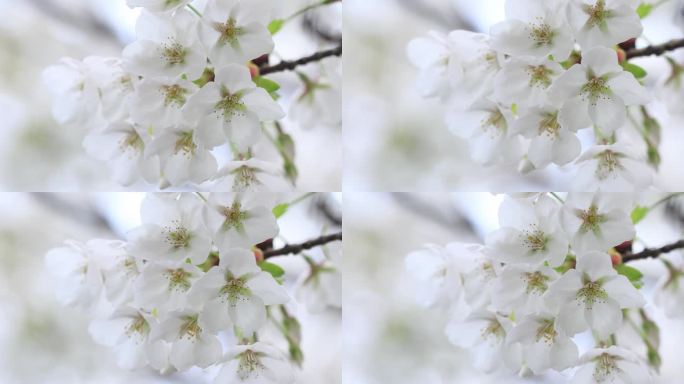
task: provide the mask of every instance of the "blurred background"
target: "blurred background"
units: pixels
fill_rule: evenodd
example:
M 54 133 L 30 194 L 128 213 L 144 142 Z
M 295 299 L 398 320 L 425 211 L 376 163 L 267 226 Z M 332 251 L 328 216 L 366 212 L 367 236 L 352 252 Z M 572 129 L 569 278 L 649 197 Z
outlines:
M 19 191 L 109 191 L 122 189 L 109 178 L 106 166 L 87 156 L 81 144 L 85 130 L 60 126 L 53 120 L 51 112 L 52 96 L 43 82 L 41 74 L 46 67 L 57 64 L 61 57 L 70 57 L 81 60 L 88 56 L 120 57 L 123 47 L 133 41 L 135 21 L 140 11 L 127 8 L 125 0 L 0 0 L 0 12 L 4 16 L 0 28 L 0 159 L 0 190 Z M 321 124 L 285 119 L 283 123 L 284 130 L 295 139 L 297 153 L 295 162 L 299 171 L 298 190 L 341 191 L 342 154 L 341 141 L 341 126 Z M 318 8 L 289 22 L 275 37 L 276 45 L 275 58 L 296 59 L 330 46 L 341 34 L 341 3 Z M 282 85 L 280 104 L 288 111 L 303 86 L 294 73 L 279 73 L 269 77 Z M 290 0 L 277 4 L 282 15 L 289 15 L 319 0 Z M 270 148 L 263 148 L 264 158 L 278 160 L 278 153 Z M 302 68 L 305 73 L 316 70 L 315 64 Z M 134 190 L 147 190 L 155 186 L 137 185 Z M 201 6 L 205 0 L 197 0 L 192 3 Z M 262 141 L 261 147 L 269 146 Z
M 343 104 L 345 155 L 344 185 L 348 190 L 365 191 L 419 191 L 442 190 L 481 191 L 529 191 L 568 190 L 575 169 L 552 167 L 526 175 L 518 174 L 515 169 L 500 167 L 483 167 L 471 162 L 467 142 L 449 133 L 443 120 L 444 108 L 437 99 L 422 99 L 416 87 L 417 71 L 407 59 L 406 46 L 411 39 L 424 36 L 431 30 L 446 32 L 457 29 L 488 33 L 490 26 L 504 19 L 504 0 L 473 1 L 469 0 L 347 0 L 344 9 L 344 36 L 346 44 L 344 56 L 345 78 L 343 86 Z M 681 165 L 680 150 L 684 138 L 683 114 L 669 114 L 663 104 L 652 103 L 648 109 L 662 123 L 662 135 L 660 172 L 654 184 L 656 188 L 675 191 L 684 189 L 684 169 Z M 662 3 L 643 21 L 645 37 L 638 42 L 639 46 L 683 37 L 681 11 L 684 3 L 680 0 L 646 0 L 651 3 Z M 633 62 L 647 69 L 646 86 L 653 87 L 663 82 L 670 72 L 669 66 L 663 58 L 641 58 Z M 682 94 L 665 97 L 682 105 Z M 680 62 L 684 61 L 684 49 L 673 54 Z M 585 141 L 583 145 L 585 150 L 591 142 Z
M 343 365 L 344 384 L 412 384 L 503 383 L 510 384 L 535 383 L 539 384 L 564 383 L 573 371 L 523 379 L 504 369 L 488 375 L 476 371 L 471 364 L 468 352 L 450 344 L 445 335 L 446 315 L 438 310 L 426 309 L 417 304 L 414 288 L 404 269 L 404 256 L 427 243 L 442 245 L 452 242 L 482 243 L 484 235 L 498 228 L 498 207 L 504 196 L 487 193 L 438 194 L 434 193 L 345 193 L 344 200 L 345 215 L 343 320 L 345 333 Z M 644 260 L 631 263 L 645 274 L 643 291 L 649 299 L 645 312 L 662 328 L 660 352 L 663 362 L 657 383 L 670 384 L 682 383 L 684 368 L 681 363 L 681 346 L 684 342 L 684 322 L 680 319 L 669 319 L 650 300 L 655 283 L 666 271 L 658 260 Z M 657 247 L 682 239 L 684 227 L 684 202 L 681 198 L 659 206 L 637 225 L 638 240 L 635 251 L 644 246 Z M 662 198 L 663 194 L 644 194 L 636 200 L 646 207 Z M 618 339 L 634 341 L 634 333 L 628 328 L 620 331 Z M 580 344 L 580 353 L 585 352 L 590 345 Z M 678 253 L 671 253 L 670 257 L 683 257 Z M 644 356 L 642 349 L 635 349 Z
M 185 373 L 162 376 L 151 370 L 125 371 L 117 366 L 113 350 L 95 344 L 88 332 L 88 314 L 81 309 L 63 306 L 54 295 L 56 280 L 44 268 L 44 255 L 49 249 L 59 246 L 67 239 L 86 241 L 93 238 L 123 239 L 125 232 L 140 224 L 139 209 L 144 194 L 132 193 L 72 194 L 48 194 L 0 193 L 0 210 L 3 214 L 0 223 L 0 330 L 0 384 L 75 384 L 210 383 L 216 373 L 216 368 L 210 368 L 205 372 L 196 368 Z M 341 310 L 338 305 L 314 309 L 303 304 L 297 281 L 306 270 L 306 262 L 299 256 L 281 256 L 269 260 L 286 269 L 284 284 L 297 300 L 288 304 L 288 310 L 299 319 L 302 327 L 302 346 L 305 361 L 297 383 L 312 384 L 341 382 Z M 340 195 L 316 194 L 291 207 L 279 220 L 281 230 L 274 246 L 281 247 L 285 242 L 297 243 L 341 230 L 341 199 Z M 327 251 L 336 261 L 341 253 L 341 243 L 327 245 Z M 323 257 L 322 248 L 307 253 L 316 261 Z M 287 348 L 281 337 L 272 339 L 279 347 Z M 300 195 L 283 196 L 283 201 L 291 201 Z

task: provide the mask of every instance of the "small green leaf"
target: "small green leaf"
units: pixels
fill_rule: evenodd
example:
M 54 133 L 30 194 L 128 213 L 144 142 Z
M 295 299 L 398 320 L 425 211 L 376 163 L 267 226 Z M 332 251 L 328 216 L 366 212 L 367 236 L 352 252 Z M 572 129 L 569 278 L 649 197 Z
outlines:
M 511 106 L 511 110 L 514 115 L 517 116 L 517 104 L 515 103 L 514 102 Z
M 631 217 L 633 224 L 637 224 L 638 222 L 642 221 L 649 212 L 649 208 L 641 206 L 636 206 L 631 213 Z
M 271 34 L 271 35 L 275 35 L 277 33 L 281 30 L 285 23 L 285 19 L 275 19 L 268 25 L 268 29 Z
M 272 211 L 275 217 L 278 218 L 279 218 L 286 213 L 289 207 L 289 204 L 285 203 L 283 203 L 275 206 Z
M 280 85 L 276 82 L 272 80 L 262 77 L 258 77 L 253 80 L 258 87 L 262 88 L 268 92 L 275 101 L 279 97 L 276 92 L 280 89 Z
M 275 264 L 264 261 L 258 264 L 263 271 L 270 273 L 274 278 L 277 278 L 283 276 L 285 272 L 281 267 Z
M 643 284 L 642 285 L 641 279 L 644 275 L 637 269 L 632 267 L 625 264 L 620 264 L 615 267 L 619 275 L 623 275 L 629 279 L 636 288 L 640 288 Z
M 643 19 L 649 15 L 652 11 L 654 7 L 653 4 L 643 3 L 641 3 L 638 7 L 636 11 L 640 19 Z
M 641 67 L 635 64 L 628 62 L 624 62 L 623 65 L 624 70 L 625 70 L 633 74 L 635 78 L 639 79 L 644 78 L 647 74 L 647 72 Z

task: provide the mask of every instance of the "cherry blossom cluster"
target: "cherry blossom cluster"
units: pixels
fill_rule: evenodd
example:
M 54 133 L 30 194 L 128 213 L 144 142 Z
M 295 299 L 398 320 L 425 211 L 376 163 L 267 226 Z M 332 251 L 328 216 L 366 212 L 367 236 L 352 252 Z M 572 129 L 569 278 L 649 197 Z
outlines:
M 625 52 L 615 46 L 639 37 L 642 32 L 642 24 L 636 10 L 639 3 L 635 0 L 507 0 L 505 4 L 506 20 L 491 27 L 489 34 L 457 30 L 447 34 L 432 32 L 429 37 L 413 39 L 408 46 L 408 55 L 413 64 L 420 69 L 419 88 L 425 97 L 439 97 L 448 108 L 446 122 L 453 133 L 468 140 L 473 160 L 484 165 L 503 164 L 516 164 L 522 173 L 545 168 L 551 164 L 562 166 L 574 162 L 577 173 L 572 187 L 582 191 L 609 190 L 621 191 L 638 189 L 650 183 L 654 171 L 649 166 L 643 138 L 637 133 L 642 127 L 633 127 L 636 115 L 646 118 L 647 110 L 634 107 L 645 106 L 652 98 L 632 73 L 643 76 L 642 69 L 626 61 Z M 585 128 L 593 128 L 593 146 L 583 149 L 578 133 Z M 650 144 L 648 150 L 658 151 Z
M 121 58 L 87 57 L 83 61 L 67 58 L 44 72 L 45 83 L 57 94 L 52 112 L 59 123 L 87 130 L 83 145 L 90 155 L 106 162 L 111 169 L 113 179 L 126 187 L 141 180 L 163 188 L 208 185 L 219 185 L 215 189 L 234 191 L 280 191 L 292 188 L 281 165 L 260 156 L 255 146 L 262 138 L 262 125 L 285 118 L 284 109 L 275 101 L 278 84 L 259 76 L 259 67 L 253 62 L 268 63 L 267 55 L 274 51 L 274 41 L 269 26 L 274 21 L 277 5 L 270 0 L 207 0 L 199 11 L 190 0 L 127 0 L 128 6 L 143 8 L 136 26 L 137 40 L 125 47 Z M 309 106 L 315 104 L 313 91 L 306 95 Z M 295 103 L 296 109 L 307 109 Z
M 444 246 L 430 245 L 407 256 L 405 263 L 407 271 L 417 283 L 418 299 L 426 306 L 440 308 L 448 314 L 449 320 L 445 332 L 451 342 L 472 352 L 474 365 L 484 371 L 490 372 L 503 366 L 522 373 L 542 374 L 550 370 L 561 371 L 576 367 L 572 383 L 648 383 L 652 376 L 645 359 L 639 356 L 615 336 L 626 322 L 624 317 L 646 305 L 645 297 L 637 288 L 640 276 L 633 268 L 620 264 L 616 247 L 635 238 L 635 229 L 630 216 L 633 206 L 632 197 L 626 194 L 606 194 L 598 193 L 570 193 L 563 202 L 546 194 L 534 194 L 522 197 L 506 197 L 499 210 L 500 228 L 486 236 L 485 245 L 454 243 Z M 681 302 L 684 297 L 682 263 L 675 265 L 667 261 L 671 272 L 661 283 L 655 302 L 663 304 L 667 314 L 683 316 Z M 595 340 L 594 348 L 579 356 L 577 339 L 588 335 Z
M 46 257 L 46 268 L 58 278 L 57 295 L 63 303 L 87 308 L 93 319 L 88 329 L 96 342 L 115 348 L 119 365 L 130 370 L 149 366 L 163 373 L 188 370 L 192 367 L 222 366 L 214 383 L 294 383 L 295 369 L 289 358 L 277 346 L 259 337 L 268 319 L 283 323 L 283 331 L 296 322 L 294 318 L 270 309 L 290 301 L 290 295 L 279 279 L 283 272 L 276 265 L 264 261 L 263 252 L 254 246 L 277 236 L 279 229 L 273 209 L 276 197 L 269 194 L 211 194 L 207 197 L 188 193 L 148 194 L 143 201 L 141 212 L 142 225 L 127 233 L 126 241 L 97 239 L 86 242 L 67 241 L 64 246 L 51 250 Z M 303 276 L 307 282 L 328 274 L 320 271 Z M 331 265 L 314 264 L 326 272 L 334 270 Z M 307 292 L 318 287 L 307 287 Z

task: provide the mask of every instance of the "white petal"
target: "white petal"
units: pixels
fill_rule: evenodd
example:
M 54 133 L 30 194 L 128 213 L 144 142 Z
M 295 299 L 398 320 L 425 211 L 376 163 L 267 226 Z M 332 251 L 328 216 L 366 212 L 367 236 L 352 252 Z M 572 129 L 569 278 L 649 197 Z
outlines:
M 645 305 L 645 299 L 626 277 L 622 275 L 619 275 L 604 283 L 603 287 L 611 298 L 618 302 L 621 308 L 637 308 Z
M 247 285 L 253 293 L 261 298 L 265 305 L 283 304 L 289 301 L 289 296 L 284 287 L 277 283 L 273 277 L 268 272 L 261 272 L 250 279 L 247 283 Z
M 621 326 L 622 322 L 622 312 L 619 305 L 615 301 L 610 298 L 603 300 L 598 300 L 593 304 L 591 308 L 586 308 L 585 313 L 586 319 L 590 326 L 597 334 L 601 340 L 605 340 Z

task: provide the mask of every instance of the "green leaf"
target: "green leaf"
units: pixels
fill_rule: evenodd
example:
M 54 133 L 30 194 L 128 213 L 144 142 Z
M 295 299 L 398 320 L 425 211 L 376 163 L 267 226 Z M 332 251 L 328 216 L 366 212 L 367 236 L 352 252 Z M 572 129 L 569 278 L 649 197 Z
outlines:
M 638 222 L 642 221 L 649 212 L 649 208 L 641 206 L 636 206 L 631 213 L 631 217 L 633 224 L 637 224 Z
M 636 11 L 640 19 L 644 19 L 646 17 L 650 14 L 654 7 L 654 5 L 652 4 L 645 3 L 641 3 L 638 7 Z
M 289 207 L 289 204 L 285 203 L 281 204 L 280 204 L 274 207 L 272 211 L 275 217 L 278 218 L 279 218 L 286 213 Z
M 636 288 L 640 288 L 643 285 L 641 281 L 643 274 L 637 269 L 632 267 L 625 264 L 620 264 L 615 267 L 618 273 L 619 274 L 623 275 L 629 279 Z
M 284 25 L 286 21 L 287 20 L 281 19 L 275 19 L 268 25 L 268 29 L 272 36 L 273 35 L 274 35 L 280 31 Z
M 258 77 L 253 80 L 258 87 L 262 88 L 268 92 L 275 101 L 279 97 L 276 92 L 280 89 L 280 85 L 276 82 L 272 80 L 262 77 Z
M 511 106 L 511 110 L 514 115 L 517 116 L 517 104 L 515 103 L 514 102 Z
M 644 78 L 647 74 L 647 72 L 641 67 L 635 64 L 628 62 L 624 62 L 623 65 L 624 70 L 625 70 L 633 74 L 635 78 L 639 79 Z
M 274 278 L 277 278 L 283 276 L 285 272 L 281 267 L 275 264 L 266 261 L 264 261 L 258 264 L 263 271 L 270 273 Z

